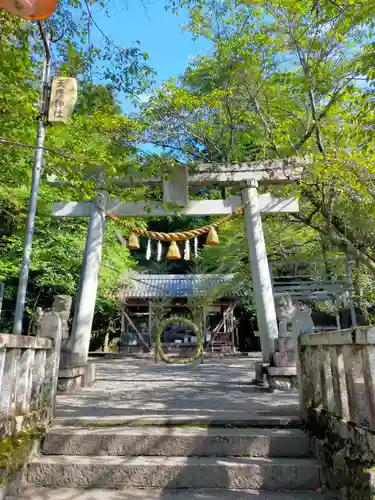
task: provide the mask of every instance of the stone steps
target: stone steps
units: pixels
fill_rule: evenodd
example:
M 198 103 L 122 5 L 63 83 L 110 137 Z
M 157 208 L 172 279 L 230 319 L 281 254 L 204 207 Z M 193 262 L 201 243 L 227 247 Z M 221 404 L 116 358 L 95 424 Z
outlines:
M 30 484 L 36 486 L 60 487 L 101 488 L 114 488 L 119 489 L 127 487 L 146 488 L 210 488 L 227 489 L 312 490 L 320 487 L 320 468 L 314 460 L 303 458 L 255 458 L 244 457 L 240 458 L 230 457 L 221 458 L 215 457 L 157 457 L 145 456 L 135 457 L 113 456 L 73 456 L 67 455 L 49 456 L 41 455 L 29 464 L 26 474 L 26 481 Z
M 297 417 L 279 416 L 252 416 L 233 413 L 214 416 L 185 414 L 173 415 L 138 415 L 95 418 L 91 417 L 54 419 L 55 425 L 47 432 L 42 445 L 42 454 L 29 463 L 24 473 L 19 492 L 7 500 L 101 500 L 248 500 L 323 500 L 319 490 L 321 483 L 321 471 L 316 461 L 310 457 L 310 440 L 301 428 L 302 421 Z
M 85 490 L 69 488 L 52 489 L 46 488 L 31 488 L 29 487 L 17 495 L 8 497 L 8 500 L 324 500 L 320 492 L 304 491 L 269 492 L 258 490 L 196 490 L 188 489 L 184 490 L 148 489 L 131 489 L 127 488 L 125 491 L 104 489 L 95 489 Z
M 209 428 L 201 427 L 110 427 L 100 428 L 54 427 L 46 435 L 43 446 L 43 454 L 48 455 L 77 455 L 140 456 L 201 456 L 224 457 L 228 456 L 237 457 L 245 456 L 250 457 L 310 457 L 310 445 L 308 436 L 300 429 Z
M 255 428 L 301 428 L 303 425 L 303 421 L 300 417 L 293 415 L 261 415 L 257 416 L 251 415 L 247 412 L 238 412 L 234 410 L 230 412 L 226 411 L 215 411 L 214 415 L 195 413 L 161 414 L 139 414 L 133 413 L 129 415 L 91 416 L 59 416 L 54 419 L 54 425 L 60 427 L 94 428 L 98 427 L 103 428 L 116 426 L 117 428 L 126 427 L 149 427 L 156 426 L 169 428 L 179 426 L 193 427 L 200 426 L 210 427 Z M 260 389 L 256 388 L 256 392 L 260 393 Z

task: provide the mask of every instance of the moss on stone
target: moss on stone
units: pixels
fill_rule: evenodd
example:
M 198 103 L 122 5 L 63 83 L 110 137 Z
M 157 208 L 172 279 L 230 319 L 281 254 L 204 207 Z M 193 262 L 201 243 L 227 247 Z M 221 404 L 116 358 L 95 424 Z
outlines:
M 324 470 L 328 486 L 333 492 L 338 493 L 340 499 L 357 500 L 374 500 L 374 491 L 371 482 L 371 470 L 375 470 L 375 456 L 366 437 L 366 431 L 360 431 L 355 425 L 347 423 L 348 436 L 345 440 L 336 430 L 337 418 L 325 411 L 317 412 L 311 407 L 307 407 L 306 429 L 313 439 L 318 459 Z
M 0 486 L 5 486 L 11 482 L 17 472 L 20 471 L 27 461 L 30 454 L 36 441 L 41 440 L 45 433 L 45 427 L 36 426 L 28 429 L 25 429 L 16 434 L 0 438 Z

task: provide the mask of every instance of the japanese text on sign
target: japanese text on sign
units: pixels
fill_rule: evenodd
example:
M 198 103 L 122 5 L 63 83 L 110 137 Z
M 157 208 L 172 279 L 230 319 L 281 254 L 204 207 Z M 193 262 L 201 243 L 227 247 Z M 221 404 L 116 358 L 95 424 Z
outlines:
M 77 98 L 77 83 L 74 78 L 66 77 L 54 77 L 52 81 L 48 119 L 48 120 L 52 125 L 67 124 L 72 114 Z

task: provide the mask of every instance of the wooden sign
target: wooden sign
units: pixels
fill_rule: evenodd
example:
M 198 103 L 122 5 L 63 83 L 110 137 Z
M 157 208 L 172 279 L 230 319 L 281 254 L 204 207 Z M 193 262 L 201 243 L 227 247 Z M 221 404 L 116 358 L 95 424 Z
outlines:
M 77 98 L 77 83 L 76 79 L 69 77 L 54 77 L 52 81 L 49 108 L 48 117 L 48 122 L 52 125 L 56 125 L 67 124 L 72 114 Z
M 45 19 L 49 17 L 55 12 L 56 8 L 56 0 L 0 0 L 0 9 L 3 9 L 12 14 L 27 20 L 40 20 Z
M 179 165 L 170 172 L 168 174 L 163 180 L 163 199 L 166 204 L 173 204 L 181 206 L 186 206 L 188 203 L 188 170 L 186 165 Z

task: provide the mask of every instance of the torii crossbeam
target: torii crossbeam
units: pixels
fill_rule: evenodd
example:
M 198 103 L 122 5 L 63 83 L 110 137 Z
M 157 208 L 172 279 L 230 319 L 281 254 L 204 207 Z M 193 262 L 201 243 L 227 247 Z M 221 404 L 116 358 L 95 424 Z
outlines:
M 87 363 L 92 323 L 94 314 L 103 241 L 106 215 L 122 217 L 155 217 L 176 215 L 203 216 L 228 215 L 244 204 L 245 223 L 248 242 L 252 277 L 259 329 L 263 356 L 265 361 L 269 361 L 269 355 L 274 349 L 274 339 L 278 337 L 278 331 L 272 287 L 262 227 L 261 214 L 294 213 L 298 211 L 298 200 L 291 198 L 275 198 L 268 193 L 258 195 L 258 184 L 285 184 L 293 182 L 301 176 L 301 161 L 290 159 L 264 162 L 257 162 L 235 165 L 217 165 L 214 171 L 206 165 L 195 167 L 191 177 L 185 165 L 178 168 L 167 182 L 161 178 L 145 180 L 140 178 L 124 179 L 114 179 L 113 183 L 125 187 L 163 182 L 164 202 L 180 206 L 166 209 L 165 204 L 152 202 L 123 203 L 118 199 L 110 199 L 107 193 L 100 193 L 95 202 L 78 203 L 74 202 L 58 203 L 53 204 L 53 215 L 57 217 L 90 217 L 84 257 L 76 300 L 75 313 L 72 331 L 72 350 L 75 358 L 82 364 Z M 242 189 L 241 196 L 234 196 L 224 200 L 188 200 L 188 185 L 209 185 L 222 183 L 237 185 Z

